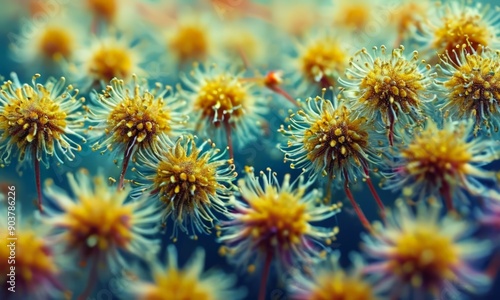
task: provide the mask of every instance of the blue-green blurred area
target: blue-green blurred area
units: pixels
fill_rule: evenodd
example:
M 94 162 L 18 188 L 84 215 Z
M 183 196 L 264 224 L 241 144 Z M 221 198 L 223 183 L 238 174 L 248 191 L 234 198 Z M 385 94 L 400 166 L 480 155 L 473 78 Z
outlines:
M 270 113 L 266 116 L 268 131 L 247 145 L 236 149 L 235 154 L 236 171 L 243 177 L 245 165 L 252 165 L 257 172 L 271 166 L 281 180 L 285 173 L 291 173 L 294 178 L 300 174 L 300 170 L 291 170 L 289 164 L 283 163 L 283 154 L 277 147 L 278 143 L 287 141 L 276 132 L 280 125 L 284 124 L 289 110 L 294 107 L 282 99 L 278 102 L 274 97 L 270 103 Z M 33 68 L 14 61 L 10 45 L 18 38 L 23 27 L 34 21 L 27 10 L 30 0 L 0 0 L 0 75 L 9 80 L 11 71 L 17 73 L 21 82 L 31 83 Z M 52 159 L 48 169 L 42 165 L 41 172 L 42 183 L 50 178 L 59 186 L 70 191 L 66 174 L 82 168 L 88 169 L 91 174 L 103 173 L 106 177 L 119 178 L 122 154 L 114 152 L 102 155 L 97 151 L 90 150 L 92 142 L 88 141 L 76 155 L 75 159 L 59 165 Z M 200 235 L 196 242 L 180 231 L 176 244 L 179 257 L 179 265 L 183 265 L 197 247 L 204 247 L 206 254 L 205 269 L 218 268 L 230 273 L 238 275 L 238 286 L 247 289 L 247 299 L 257 299 L 261 271 L 259 267 L 253 275 L 237 269 L 218 254 L 220 244 L 216 242 L 215 228 L 211 235 Z M 12 164 L 0 169 L 0 189 L 3 193 L 5 185 L 16 185 L 17 210 L 22 220 L 31 219 L 35 210 L 36 195 L 34 170 L 32 163 L 27 163 L 17 171 L 17 153 L 13 153 Z M 342 252 L 341 262 L 344 267 L 348 265 L 348 252 L 360 250 L 360 234 L 364 231 L 342 189 L 334 189 L 333 199 L 344 203 L 343 211 L 323 225 L 330 227 L 337 226 L 341 229 L 331 248 Z M 369 220 L 379 219 L 377 207 L 365 183 L 361 181 L 352 187 L 355 196 Z M 90 299 L 116 299 L 120 296 L 125 298 L 117 276 L 113 276 L 101 280 Z M 288 300 L 285 283 L 280 280 L 273 267 L 268 285 L 268 300 Z M 171 72 L 164 70 L 149 80 L 152 83 L 160 80 L 162 84 L 175 86 L 179 81 L 171 76 Z M 472 299 L 500 299 L 500 281 L 497 277 L 488 294 L 479 296 L 466 296 Z M 49 76 L 66 76 L 62 70 L 48 70 L 41 69 L 35 71 L 43 76 L 37 81 L 43 84 Z M 158 257 L 165 258 L 165 247 L 173 242 L 169 239 L 173 225 L 169 223 L 162 237 L 162 250 Z M 389 208 L 397 197 L 391 192 L 380 190 L 379 194 Z M 48 16 L 62 8 L 57 5 L 65 5 L 70 0 L 53 0 L 53 10 Z M 80 276 L 74 286 L 76 296 L 87 276 Z M 174 1 L 149 0 L 144 3 L 169 3 Z M 191 5 L 196 6 L 199 1 L 182 1 L 185 6 Z M 136 179 L 136 174 L 129 169 L 126 178 Z M 89 99 L 89 92 L 83 92 L 79 96 Z M 316 1 L 320 5 L 328 5 L 330 1 Z M 497 0 L 490 0 L 490 4 L 499 4 Z M 449 295 L 443 294 L 441 299 L 448 299 Z M 150 36 L 152 32 L 144 32 L 144 36 Z M 262 40 L 271 39 L 263 34 Z M 284 48 L 284 45 L 276 45 L 276 48 Z M 377 185 L 379 179 L 375 176 L 374 180 Z M 254 1 L 261 3 L 266 3 L 271 1 Z M 130 168 L 134 167 L 135 163 L 131 162 Z M 269 35 L 275 34 L 269 30 Z M 305 95 L 301 98 L 315 95 Z M 130 261 L 136 260 L 130 256 Z

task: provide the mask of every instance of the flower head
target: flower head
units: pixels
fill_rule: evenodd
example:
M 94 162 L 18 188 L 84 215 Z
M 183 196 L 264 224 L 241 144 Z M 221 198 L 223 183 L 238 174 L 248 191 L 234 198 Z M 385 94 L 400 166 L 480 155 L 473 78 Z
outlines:
M 238 180 L 241 196 L 245 201 L 234 200 L 231 204 L 234 208 L 229 215 L 230 220 L 221 222 L 221 229 L 219 241 L 225 244 L 221 249 L 221 253 L 226 254 L 234 261 L 241 265 L 250 265 L 249 270 L 251 270 L 254 262 L 264 258 L 277 260 L 279 268 L 287 272 L 303 263 L 310 263 L 324 256 L 323 247 L 315 247 L 324 243 L 329 246 L 339 229 L 335 226 L 333 229 L 316 226 L 311 223 L 324 221 L 339 212 L 340 206 L 336 204 L 328 206 L 318 205 L 321 196 L 318 190 L 305 193 L 309 185 L 304 184 L 302 175 L 297 181 L 290 182 L 290 175 L 286 173 L 281 186 L 275 174 L 268 168 L 269 174 L 260 173 L 263 185 L 259 182 L 259 178 L 253 174 L 253 168 L 247 167 L 247 178 Z
M 20 63 L 26 68 L 36 70 L 37 72 L 41 69 L 52 71 L 63 64 L 60 63 L 73 59 L 79 46 L 82 35 L 81 30 L 74 21 L 70 20 L 66 17 L 57 16 L 49 21 L 34 25 L 28 21 L 25 25 L 32 30 L 25 32 L 21 32 L 11 44 L 11 48 L 14 60 Z
M 114 271 L 119 267 L 126 267 L 126 263 L 122 255 L 126 253 L 139 256 L 149 252 L 156 253 L 159 245 L 152 238 L 156 231 L 154 225 L 160 218 L 158 210 L 147 204 L 145 198 L 135 201 L 126 201 L 130 191 L 130 187 L 120 190 L 108 186 L 104 176 L 91 177 L 86 169 L 82 169 L 75 175 L 69 172 L 68 177 L 69 185 L 75 197 L 71 199 L 66 192 L 54 184 L 52 180 L 47 181 L 45 187 L 45 194 L 57 209 L 53 209 L 52 205 L 45 208 L 47 213 L 43 216 L 43 220 L 51 226 L 53 237 L 69 251 L 74 253 L 80 258 L 82 263 L 86 263 L 90 260 L 94 265 Z
M 132 44 L 132 38 L 123 36 L 108 36 L 94 39 L 88 49 L 81 50 L 75 58 L 75 64 L 69 64 L 69 72 L 81 83 L 82 89 L 86 90 L 90 87 L 109 82 L 115 77 L 128 83 L 134 74 L 144 77 L 147 73 L 140 67 L 148 53 L 141 43 Z
M 124 149 L 133 139 L 140 149 L 157 148 L 158 139 L 159 135 L 177 136 L 181 133 L 186 119 L 178 110 L 185 104 L 174 95 L 170 86 L 162 87 L 160 83 L 156 84 L 154 88 L 150 89 L 146 80 L 140 80 L 133 74 L 133 82 L 127 85 L 123 80 L 114 78 L 101 94 L 93 93 L 94 104 L 89 107 L 90 114 L 89 116 L 90 122 L 98 125 L 89 127 L 90 132 L 95 132 L 94 137 L 107 137 L 102 141 L 97 142 L 92 146 L 95 150 L 105 148 L 104 151 L 116 148 Z
M 328 88 L 336 85 L 336 81 L 338 76 L 343 73 L 348 65 L 349 59 L 348 51 L 340 38 L 334 36 L 330 33 L 315 38 L 311 38 L 302 45 L 298 46 L 298 55 L 294 59 L 298 75 L 294 77 L 302 79 L 298 90 L 307 90 L 304 88 L 312 85 L 318 88 Z
M 217 136 L 216 140 L 220 140 L 220 137 L 225 133 L 231 153 L 232 149 L 232 133 L 234 133 L 234 138 L 240 145 L 244 145 L 255 137 L 260 125 L 264 122 L 263 116 L 267 111 L 266 105 L 262 96 L 257 95 L 251 83 L 247 82 L 239 75 L 231 71 L 212 65 L 204 72 L 197 68 L 191 73 L 193 79 L 183 78 L 185 83 L 192 91 L 188 93 L 184 93 L 184 96 L 189 99 L 193 117 L 193 122 L 195 122 L 195 132 L 209 136 Z
M 339 264 L 340 252 L 334 252 L 326 262 L 321 262 L 314 266 L 307 272 L 297 270 L 292 273 L 292 277 L 288 285 L 291 299 L 296 300 L 320 300 L 343 299 L 373 300 L 378 299 L 377 295 L 377 291 L 368 278 L 362 274 L 362 269 L 364 265 L 363 258 L 359 255 L 350 255 L 353 265 L 351 269 L 345 270 Z
M 487 241 L 482 242 L 466 238 L 471 229 L 471 224 L 450 215 L 440 218 L 441 206 L 434 204 L 428 206 L 424 201 L 418 202 L 416 214 L 412 212 L 411 208 L 402 201 L 397 201 L 395 212 L 389 213 L 386 224 L 376 223 L 372 234 L 363 236 L 364 243 L 363 248 L 365 253 L 375 261 L 364 267 L 364 272 L 373 276 L 377 285 L 391 291 L 393 297 L 398 298 L 411 290 L 415 294 L 424 295 L 428 293 L 436 295 L 445 289 L 457 295 L 459 288 L 471 291 L 483 289 L 489 284 L 487 277 L 473 268 L 472 262 L 483 257 L 488 254 L 490 247 Z
M 45 227 L 37 226 L 40 224 L 28 224 L 20 222 L 15 230 L 10 230 L 7 221 L 7 217 L 3 217 L 0 227 L 0 237 L 5 243 L 0 249 L 0 276 L 2 292 L 0 292 L 1 299 L 45 299 L 59 297 L 63 297 L 63 288 L 59 278 L 61 270 L 56 262 L 56 257 L 54 251 L 54 245 L 44 234 Z M 7 210 L 2 206 L 0 212 L 2 215 L 7 216 Z M 19 298 L 11 297 L 17 294 Z M 12 287 L 12 291 L 7 289 Z
M 445 4 L 437 3 L 437 7 L 434 15 L 428 17 L 428 22 L 424 23 L 422 40 L 426 41 L 429 48 L 441 55 L 449 54 L 456 64 L 459 57 L 452 54 L 456 51 L 461 49 L 463 45 L 470 45 L 473 50 L 480 51 L 480 46 L 489 47 L 495 50 L 500 44 L 500 32 L 497 25 L 500 23 L 500 18 L 498 14 L 499 9 L 497 6 L 493 9 L 488 5 L 483 6 L 480 2 L 469 6 L 469 2 L 465 1 L 450 1 Z
M 346 70 L 346 78 L 340 78 L 339 82 L 345 86 L 345 94 L 352 104 L 352 109 L 361 116 L 371 119 L 381 120 L 381 129 L 388 128 L 389 143 L 393 144 L 394 132 L 395 125 L 409 126 L 413 123 L 419 123 L 423 118 L 423 110 L 426 104 L 436 97 L 429 88 L 434 76 L 429 65 L 422 66 L 423 62 L 419 60 L 418 52 L 414 51 L 410 57 L 406 58 L 403 53 L 404 46 L 387 53 L 385 45 L 379 49 L 374 46 L 374 57 L 364 48 L 356 54 L 350 61 L 350 67 Z
M 119 5 L 119 1 L 115 0 L 86 0 L 86 4 L 88 9 L 96 16 L 108 22 L 112 22 L 115 18 L 117 14 Z
M 83 115 L 78 111 L 82 105 L 83 99 L 77 99 L 78 90 L 74 89 L 71 85 L 65 87 L 65 77 L 58 80 L 50 77 L 45 84 L 35 83 L 40 74 L 33 75 L 32 86 L 27 84 L 21 85 L 16 74 L 12 73 L 13 81 L 6 81 L 2 87 L 0 94 L 0 165 L 9 164 L 13 149 L 19 152 L 19 161 L 20 165 L 31 158 L 43 162 L 48 168 L 49 162 L 48 157 L 55 157 L 59 163 L 64 163 L 63 157 L 71 161 L 75 156 L 74 151 L 80 151 L 82 147 L 69 136 L 73 135 L 85 142 L 85 138 L 78 133 L 83 126 Z
M 461 51 L 457 50 L 453 55 L 448 54 L 441 56 L 441 64 L 439 69 L 442 73 L 439 83 L 445 96 L 441 109 L 445 111 L 445 117 L 449 116 L 455 119 L 475 119 L 475 123 L 474 134 L 484 129 L 490 135 L 499 131 L 500 121 L 500 51 L 494 51 L 488 48 L 482 48 L 477 51 L 473 49 L 469 49 L 469 54 L 465 49 L 469 48 L 464 45 Z
M 306 99 L 306 105 L 300 110 L 290 115 L 290 124 L 286 129 L 283 125 L 279 131 L 289 138 L 287 146 L 280 149 L 285 153 L 285 162 L 291 161 L 291 168 L 303 168 L 310 176 L 310 180 L 315 179 L 319 174 L 328 178 L 356 182 L 358 177 L 365 178 L 370 164 L 377 164 L 380 159 L 376 147 L 377 139 L 380 138 L 368 120 L 363 117 L 356 118 L 352 110 L 336 98 L 332 101 L 320 97 Z
M 495 172 L 481 168 L 499 158 L 500 142 L 479 138 L 471 138 L 474 124 L 472 120 L 457 122 L 446 121 L 442 129 L 433 121 L 429 119 L 425 128 L 415 132 L 413 136 L 405 136 L 404 144 L 397 147 L 391 151 L 394 159 L 393 172 L 388 175 L 388 181 L 385 187 L 395 190 L 402 190 L 405 196 L 410 197 L 416 196 L 420 199 L 431 196 L 441 196 L 444 200 L 448 209 L 453 209 L 453 201 L 469 202 L 467 194 L 483 197 L 487 189 L 485 182 L 495 182 Z
M 150 90 L 146 80 L 139 80 L 133 74 L 133 83 L 127 86 L 123 80 L 114 78 L 101 94 L 94 93 L 93 97 L 96 104 L 88 108 L 90 112 L 90 122 L 98 125 L 88 127 L 95 138 L 105 137 L 103 141 L 99 140 L 92 146 L 94 150 L 104 148 L 103 153 L 108 150 L 112 150 L 116 147 L 124 154 L 119 186 L 123 186 L 124 176 L 130 159 L 136 150 L 142 151 L 146 149 L 152 149 L 159 152 L 158 143 L 160 135 L 175 136 L 182 132 L 187 118 L 178 111 L 185 103 L 174 96 L 171 87 L 162 87 L 158 82 L 154 88 Z
M 147 191 L 159 199 L 164 207 L 163 216 L 164 220 L 171 218 L 174 223 L 172 238 L 176 239 L 179 228 L 184 232 L 193 234 L 194 239 L 197 232 L 208 234 L 217 218 L 212 212 L 226 213 L 225 203 L 233 192 L 232 182 L 237 175 L 234 171 L 234 166 L 232 160 L 223 159 L 224 152 L 220 152 L 211 141 L 207 141 L 197 146 L 194 138 L 186 137 L 181 137 L 174 143 L 166 138 L 161 138 L 158 150 L 149 149 L 138 154 L 138 163 L 141 175 L 148 182 L 138 183 L 144 187 L 138 187 L 139 192 Z
M 242 291 L 234 288 L 235 278 L 222 272 L 213 270 L 209 272 L 203 272 L 203 268 L 205 259 L 205 253 L 203 249 L 198 248 L 184 268 L 178 268 L 177 250 L 174 245 L 170 245 L 167 249 L 167 259 L 166 266 L 159 262 L 151 263 L 153 282 L 139 281 L 134 281 L 131 285 L 131 292 L 137 299 L 150 300 L 176 300 L 180 299 L 187 300 L 195 300 L 242 299 L 244 295 Z

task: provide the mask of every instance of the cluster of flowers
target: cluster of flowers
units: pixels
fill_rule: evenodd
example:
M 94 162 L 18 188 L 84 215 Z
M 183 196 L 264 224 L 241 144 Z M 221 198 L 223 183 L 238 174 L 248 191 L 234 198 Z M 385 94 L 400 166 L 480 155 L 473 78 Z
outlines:
M 235 286 L 235 278 L 222 272 L 203 272 L 204 250 L 197 249 L 187 267 L 178 268 L 175 246 L 169 245 L 166 265 L 157 257 L 163 247 L 185 235 L 193 239 L 216 232 L 221 255 L 251 273 L 262 266 L 259 300 L 265 300 L 270 268 L 274 263 L 291 299 L 405 299 L 447 296 L 452 298 L 487 291 L 498 272 L 500 255 L 500 173 L 495 162 L 500 159 L 500 9 L 477 3 L 416 1 L 352 1 L 272 1 L 261 5 L 248 0 L 167 1 L 158 3 L 135 0 L 88 0 L 82 1 L 26 0 L 17 13 L 32 14 L 20 34 L 10 34 L 12 59 L 34 74 L 32 84 L 22 83 L 14 72 L 0 89 L 0 166 L 7 167 L 15 157 L 19 169 L 32 163 L 38 199 L 34 218 L 19 224 L 17 261 L 19 294 L 4 294 L 15 299 L 63 299 L 78 295 L 81 300 L 91 296 L 98 280 L 120 273 L 126 299 L 243 299 L 247 293 Z M 42 186 L 40 163 L 47 167 L 73 160 L 85 146 L 108 157 L 113 154 L 122 172 L 117 179 L 82 169 L 66 175 L 72 195 L 48 178 Z M 341 268 L 333 243 L 340 229 L 333 218 L 339 214 L 346 196 L 365 230 L 360 253 L 351 253 L 352 268 Z M 270 144 L 276 141 L 286 164 L 302 172 L 297 176 L 277 174 L 269 168 L 255 175 L 254 167 L 240 164 L 251 144 Z M 360 183 L 365 181 L 379 211 L 379 220 L 370 223 L 354 196 Z M 7 250 L 0 246 L 0 280 L 7 274 Z M 275 110 L 286 124 L 274 129 L 269 119 Z M 38 84 L 39 73 L 66 76 Z M 148 263 L 150 276 L 128 260 Z M 381 188 L 395 195 L 387 200 L 377 194 Z M 74 286 L 83 274 L 87 274 L 87 284 Z M 6 236 L 7 224 L 0 224 L 0 236 Z M 165 227 L 171 232 L 170 239 L 164 239 Z M 69 265 L 67 256 L 74 257 L 75 265 Z M 32 21 L 44 14 L 43 22 Z

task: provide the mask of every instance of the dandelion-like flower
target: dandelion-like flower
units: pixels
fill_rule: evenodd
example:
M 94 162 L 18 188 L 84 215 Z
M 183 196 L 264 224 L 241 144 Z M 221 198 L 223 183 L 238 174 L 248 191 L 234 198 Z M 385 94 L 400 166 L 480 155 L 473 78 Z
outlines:
M 228 69 L 220 68 L 212 64 L 206 71 L 196 68 L 191 72 L 192 80 L 184 76 L 183 81 L 192 91 L 188 93 L 184 93 L 184 96 L 190 100 L 191 114 L 195 123 L 195 132 L 209 136 L 217 136 L 216 140 L 220 140 L 220 136 L 225 132 L 228 145 L 230 149 L 230 157 L 233 158 L 233 150 L 232 135 L 234 132 L 235 138 L 240 145 L 244 145 L 254 138 L 258 131 L 259 127 L 264 121 L 263 117 L 267 111 L 266 105 L 262 96 L 257 94 L 253 88 L 253 84 Z
M 305 90 L 312 85 L 321 88 L 328 88 L 336 85 L 336 80 L 339 75 L 344 73 L 349 61 L 348 51 L 342 42 L 339 37 L 332 36 L 331 34 L 326 34 L 311 39 L 303 44 L 298 46 L 298 54 L 294 61 L 297 71 L 298 69 L 297 79 L 301 81 L 298 90 Z
M 333 24 L 335 27 L 339 27 L 347 29 L 353 32 L 360 32 L 366 28 L 372 20 L 374 16 L 376 9 L 376 1 L 356 0 L 346 1 L 348 0 L 342 0 L 337 2 L 335 6 L 333 20 Z
M 44 230 L 40 227 L 36 230 L 33 229 L 35 224 L 28 224 L 20 221 L 16 228 L 6 222 L 13 223 L 11 218 L 4 217 L 1 219 L 0 236 L 5 243 L 0 249 L 0 277 L 2 290 L 0 293 L 2 299 L 45 299 L 59 297 L 63 297 L 63 287 L 59 279 L 60 273 L 60 269 L 56 261 L 53 245 L 50 240 L 43 235 Z M 1 206 L 0 211 L 3 216 L 7 216 L 7 209 Z
M 456 295 L 453 299 L 458 299 L 460 289 L 471 291 L 479 291 L 487 287 L 489 283 L 488 277 L 473 268 L 472 263 L 488 254 L 491 244 L 487 241 L 479 241 L 467 237 L 472 229 L 471 224 L 464 220 L 457 220 L 456 216 L 448 215 L 440 218 L 441 206 L 435 204 L 427 205 L 424 201 L 418 202 L 416 213 L 412 212 L 410 207 L 402 201 L 396 201 L 396 211 L 389 213 L 386 224 L 377 223 L 373 226 L 374 230 L 371 234 L 363 236 L 363 250 L 374 261 L 364 268 L 364 272 L 372 276 L 378 286 L 390 292 L 393 298 L 399 298 L 409 294 L 423 296 L 427 294 L 438 296 L 441 291 L 445 290 L 450 294 Z
M 356 117 L 350 108 L 335 98 L 332 102 L 319 96 L 315 98 L 308 98 L 302 109 L 290 115 L 290 125 L 286 128 L 282 125 L 279 131 L 290 139 L 285 147 L 281 145 L 281 149 L 285 154 L 285 162 L 290 161 L 291 168 L 301 168 L 310 175 L 310 181 L 315 180 L 319 174 L 328 178 L 328 190 L 330 190 L 331 183 L 336 179 L 344 182 L 344 188 L 347 195 L 363 224 L 369 228 L 368 222 L 356 203 L 349 188 L 349 183 L 356 182 L 358 177 L 366 180 L 381 210 L 383 211 L 383 205 L 375 191 L 369 176 L 370 169 L 379 164 L 380 159 L 376 144 L 380 142 L 380 137 L 374 129 L 372 124 L 365 117 Z M 329 193 L 325 201 L 329 201 Z
M 415 132 L 413 136 L 406 136 L 403 144 L 390 151 L 393 157 L 393 171 L 387 175 L 388 181 L 384 187 L 394 190 L 403 191 L 404 196 L 411 197 L 415 196 L 419 199 L 431 196 L 440 196 L 444 199 L 447 209 L 454 210 L 454 202 L 469 203 L 467 194 L 482 197 L 487 194 L 487 187 L 486 182 L 495 182 L 495 172 L 487 170 L 482 167 L 500 158 L 500 142 L 481 138 L 472 138 L 474 124 L 473 120 L 458 122 L 447 121 L 441 129 L 434 121 L 429 120 L 424 129 Z
M 174 143 L 165 137 L 161 137 L 158 150 L 148 149 L 138 154 L 138 164 L 140 168 L 139 176 L 148 181 L 139 184 L 138 192 L 147 191 L 160 200 L 164 208 L 162 220 L 166 220 L 170 217 L 174 223 L 172 238 L 176 239 L 179 227 L 184 232 L 193 234 L 193 238 L 196 238 L 196 232 L 208 233 L 217 219 L 213 212 L 226 213 L 225 204 L 233 193 L 234 187 L 231 183 L 237 175 L 234 171 L 233 160 L 222 159 L 225 153 L 216 148 L 214 144 L 209 140 L 197 146 L 194 138 L 186 137 L 181 137 Z
M 212 50 L 211 48 L 209 32 L 205 25 L 197 23 L 189 23 L 185 24 L 179 24 L 175 32 L 171 32 L 167 44 L 169 50 L 175 57 L 178 63 L 183 64 L 194 61 L 204 61 Z
M 454 53 L 454 60 L 449 52 L 446 56 L 441 56 L 441 64 L 438 69 L 443 73 L 439 82 L 445 95 L 443 104 L 441 108 L 445 113 L 445 117 L 449 116 L 455 119 L 475 119 L 475 127 L 474 132 L 475 136 L 482 128 L 489 134 L 499 132 L 500 122 L 500 51 L 494 51 L 488 48 L 481 48 L 479 52 L 469 48 L 469 54 L 466 50 L 465 44 L 461 51 Z
M 96 17 L 110 23 L 114 20 L 117 14 L 119 5 L 118 0 L 85 0 L 87 8 L 92 12 L 92 14 Z
M 41 69 L 53 71 L 58 67 L 61 62 L 71 60 L 79 46 L 80 37 L 82 36 L 80 28 L 73 22 L 66 17 L 57 17 L 48 22 L 33 25 L 31 20 L 24 25 L 32 30 L 29 32 L 22 32 L 18 35 L 14 36 L 15 38 L 10 46 L 14 60 L 22 64 L 24 67 L 38 71 Z
M 378 292 L 368 278 L 362 274 L 362 270 L 365 264 L 362 257 L 356 253 L 350 256 L 353 265 L 350 269 L 346 270 L 339 265 L 340 252 L 334 252 L 326 262 L 319 263 L 307 271 L 296 270 L 293 274 L 288 286 L 291 299 L 296 300 L 315 300 L 348 299 L 371 300 L 379 299 L 377 295 Z
M 316 246 L 324 243 L 329 246 L 339 230 L 336 226 L 332 229 L 313 225 L 314 222 L 320 222 L 329 218 L 339 212 L 340 206 L 336 204 L 328 206 L 318 205 L 321 195 L 317 189 L 306 193 L 308 186 L 301 175 L 297 181 L 290 182 L 290 175 L 286 174 L 281 185 L 280 185 L 275 173 L 268 169 L 268 174 L 260 173 L 263 185 L 259 182 L 259 178 L 253 174 L 253 168 L 247 167 L 247 175 L 245 179 L 240 179 L 238 183 L 243 201 L 234 200 L 230 204 L 234 206 L 229 215 L 230 220 L 221 222 L 221 229 L 219 241 L 223 243 L 220 252 L 227 255 L 234 261 L 241 265 L 249 265 L 249 272 L 253 269 L 256 262 L 264 260 L 264 272 L 261 283 L 261 300 L 266 285 L 268 273 L 272 260 L 276 260 L 280 270 L 287 271 L 304 263 L 311 263 L 323 257 L 325 248 Z
M 130 290 L 133 295 L 138 299 L 145 300 L 155 300 L 159 299 L 168 300 L 197 300 L 204 299 L 208 300 L 229 299 L 242 299 L 245 293 L 240 290 L 234 288 L 236 280 L 234 277 L 217 270 L 211 270 L 207 272 L 203 272 L 205 257 L 205 253 L 202 248 L 198 248 L 194 253 L 189 262 L 182 269 L 178 267 L 177 251 L 174 245 L 170 245 L 167 249 L 167 263 L 163 264 L 159 262 L 151 263 L 153 282 L 139 281 L 132 282 Z
M 399 2 L 396 6 L 389 11 L 389 24 L 393 26 L 397 29 L 397 39 L 394 45 L 396 46 L 401 45 L 403 41 L 407 41 L 414 33 L 416 29 L 421 31 L 423 24 L 428 16 L 428 13 L 430 9 L 430 0 L 404 0 Z
M 433 16 L 429 16 L 426 23 L 423 24 L 423 36 L 417 38 L 427 43 L 432 52 L 441 55 L 449 54 L 454 62 L 458 63 L 459 56 L 452 54 L 459 51 L 463 45 L 470 45 L 473 50 L 480 51 L 480 46 L 489 47 L 496 50 L 500 44 L 500 32 L 497 25 L 500 23 L 499 8 L 495 6 L 493 9 L 488 5 L 484 5 L 478 2 L 474 6 L 465 1 L 451 1 L 444 4 L 438 3 Z
M 90 112 L 89 117 L 90 122 L 97 125 L 89 127 L 90 132 L 94 133 L 94 138 L 106 138 L 93 144 L 93 150 L 104 148 L 103 153 L 108 150 L 112 151 L 117 148 L 124 153 L 122 171 L 119 182 L 119 188 L 123 187 L 124 176 L 130 159 L 137 150 L 153 149 L 153 151 L 158 151 L 158 145 L 159 136 L 163 135 L 176 136 L 181 133 L 186 122 L 186 117 L 178 111 L 186 104 L 174 95 L 171 86 L 164 87 L 158 82 L 151 91 L 146 80 L 140 80 L 133 74 L 133 81 L 129 86 L 122 80 L 114 78 L 101 94 L 94 93 L 92 97 L 95 104 L 89 107 Z
M 99 85 L 99 83 L 109 83 L 114 77 L 128 82 L 136 73 L 138 76 L 145 77 L 146 73 L 141 66 L 145 59 L 150 54 L 141 43 L 132 44 L 132 38 L 124 36 L 107 36 L 93 39 L 88 49 L 82 49 L 75 59 L 75 63 L 68 65 L 70 72 L 80 84 L 83 90 L 87 90 L 90 87 Z
M 388 53 L 385 46 L 381 46 L 380 50 L 374 46 L 374 57 L 364 48 L 355 55 L 350 61 L 345 78 L 339 78 L 339 82 L 345 86 L 345 94 L 352 104 L 352 110 L 359 112 L 360 116 L 381 120 L 382 125 L 387 128 L 389 143 L 394 144 L 395 125 L 410 126 L 414 123 L 422 122 L 424 109 L 427 102 L 435 99 L 435 95 L 430 88 L 434 77 L 430 65 L 424 65 L 424 61 L 420 61 L 418 52 L 414 51 L 408 59 L 404 54 L 404 47 L 402 46 Z
M 152 238 L 157 231 L 155 224 L 160 217 L 158 210 L 146 203 L 147 198 L 126 202 L 130 191 L 130 187 L 119 190 L 108 186 L 107 181 L 102 175 L 92 178 L 86 169 L 82 169 L 75 175 L 70 172 L 67 176 L 69 185 L 74 195 L 73 199 L 63 190 L 54 184 L 52 180 L 47 180 L 44 191 L 56 209 L 51 206 L 45 207 L 46 213 L 43 217 L 44 222 L 51 226 L 52 238 L 78 257 L 81 261 L 80 265 L 85 265 L 90 262 L 89 282 L 82 296 L 82 300 L 91 292 L 92 286 L 98 276 L 99 272 L 105 269 L 113 272 L 120 268 L 126 268 L 125 254 L 140 256 L 150 252 L 155 254 L 159 247 L 158 243 Z
M 41 161 L 48 169 L 49 165 L 49 157 L 55 157 L 58 163 L 64 163 L 64 158 L 71 161 L 75 158 L 74 151 L 80 151 L 82 147 L 69 136 L 73 135 L 85 142 L 85 138 L 78 133 L 83 126 L 83 117 L 79 111 L 84 98 L 77 99 L 78 90 L 74 89 L 72 85 L 65 87 L 65 77 L 58 80 L 50 77 L 45 84 L 36 83 L 36 79 L 41 76 L 37 73 L 32 80 L 32 86 L 27 84 L 21 85 L 16 74 L 12 73 L 12 81 L 6 81 L 2 87 L 0 94 L 0 166 L 9 165 L 13 150 L 18 152 L 19 169 L 23 164 L 32 159 L 34 164 L 38 195 L 39 207 L 42 203 L 39 164 Z

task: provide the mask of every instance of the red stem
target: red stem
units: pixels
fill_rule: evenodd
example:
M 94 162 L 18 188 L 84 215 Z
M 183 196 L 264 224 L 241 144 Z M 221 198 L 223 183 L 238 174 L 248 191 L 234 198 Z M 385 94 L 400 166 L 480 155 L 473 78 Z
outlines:
M 269 86 L 269 88 L 278 94 L 284 97 L 285 98 L 294 105 L 297 106 L 299 106 L 298 102 L 294 99 L 291 95 L 281 88 L 275 85 L 273 86 Z
M 97 280 L 98 276 L 98 266 L 100 254 L 97 254 L 92 264 L 91 269 L 89 272 L 89 275 L 87 284 L 84 290 L 80 296 L 79 295 L 78 300 L 87 300 L 88 296 L 90 295 Z
M 381 212 L 381 215 L 382 219 L 385 219 L 385 207 L 374 186 L 369 175 L 369 171 L 367 167 L 365 166 L 363 167 L 366 177 L 366 181 L 369 187 L 371 193 L 377 203 L 378 206 Z
M 268 279 L 273 255 L 271 253 L 267 253 L 262 276 L 261 278 L 259 294 L 259 300 L 265 300 L 266 296 L 266 288 Z
M 124 177 L 131 157 L 134 151 L 133 152 L 134 147 L 136 144 L 137 136 L 134 136 L 134 138 L 128 142 L 127 146 L 125 150 L 124 156 L 122 164 L 122 168 L 119 181 L 118 190 L 122 190 L 124 185 Z
M 447 182 L 443 182 L 439 190 L 444 199 L 447 210 L 450 212 L 454 211 L 453 201 L 452 198 L 451 191 L 450 187 Z
M 349 181 L 347 176 L 347 172 L 348 171 L 344 170 L 345 177 L 344 188 L 345 192 L 353 207 L 358 217 L 362 224 L 366 229 L 371 230 L 371 226 L 369 222 L 362 211 L 359 207 L 352 194 L 349 187 Z
M 33 156 L 34 166 L 35 176 L 36 186 L 38 201 L 37 205 L 40 212 L 41 213 L 43 213 L 42 204 L 42 198 L 41 183 L 40 164 L 39 160 L 37 158 L 36 151 L 37 150 L 33 149 Z

